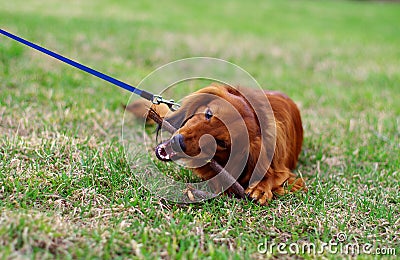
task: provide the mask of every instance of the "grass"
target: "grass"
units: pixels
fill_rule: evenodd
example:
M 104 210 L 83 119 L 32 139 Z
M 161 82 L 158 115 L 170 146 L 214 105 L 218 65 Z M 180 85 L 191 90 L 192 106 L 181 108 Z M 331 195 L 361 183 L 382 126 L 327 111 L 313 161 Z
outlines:
M 0 3 L 0 22 L 3 28 L 132 84 L 136 84 L 157 67 L 178 59 L 195 56 L 209 56 L 225 59 L 246 69 L 265 89 L 278 89 L 290 95 L 300 105 L 305 131 L 305 140 L 297 172 L 307 179 L 309 193 L 282 196 L 264 208 L 247 201 L 219 197 L 200 204 L 182 205 L 168 202 L 151 194 L 134 178 L 140 171 L 131 168 L 124 156 L 121 132 L 123 112 L 120 105 L 128 102 L 130 94 L 51 59 L 4 37 L 0 37 L 0 135 L 0 258 L 62 258 L 201 258 L 233 259 L 281 256 L 276 246 L 272 254 L 260 254 L 257 250 L 259 243 L 320 244 L 337 240 L 337 234 L 344 232 L 347 237 L 344 243 L 373 244 L 374 248 L 400 250 L 399 122 L 400 118 L 400 33 L 399 28 L 400 6 L 392 3 L 356 1 L 258 1 L 248 4 L 238 1 L 186 2 L 170 1 L 43 1 L 31 3 L 15 0 Z M 319 258 L 339 258 L 347 254 L 324 251 Z M 373 258 L 378 255 L 363 253 L 358 258 Z M 305 253 L 298 257 L 308 259 L 316 256 Z M 185 171 L 176 175 L 185 178 Z

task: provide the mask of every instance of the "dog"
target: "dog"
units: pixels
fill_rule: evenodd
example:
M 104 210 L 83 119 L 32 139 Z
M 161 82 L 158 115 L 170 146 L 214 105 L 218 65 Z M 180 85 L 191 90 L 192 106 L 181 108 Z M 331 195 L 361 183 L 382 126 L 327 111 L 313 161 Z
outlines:
M 217 84 L 212 84 L 188 96 L 177 111 L 169 113 L 165 105 L 152 106 L 141 100 L 127 106 L 127 110 L 133 112 L 138 117 L 146 118 L 146 109 L 142 109 L 143 106 L 150 106 L 166 120 L 178 129 L 169 139 L 159 144 L 155 150 L 156 157 L 163 161 L 175 160 L 184 162 L 188 167 L 192 168 L 195 174 L 205 181 L 209 180 L 213 191 L 219 192 L 223 185 L 216 178 L 217 173 L 213 170 L 208 163 L 212 158 L 225 168 L 244 188 L 247 196 L 264 206 L 273 198 L 274 194 L 279 195 L 300 190 L 306 191 L 306 185 L 302 178 L 297 178 L 292 171 L 296 168 L 303 141 L 303 128 L 299 109 L 293 101 L 285 94 L 274 91 L 268 91 Z M 228 188 L 225 192 L 230 193 Z M 147 118 L 147 123 L 151 123 Z

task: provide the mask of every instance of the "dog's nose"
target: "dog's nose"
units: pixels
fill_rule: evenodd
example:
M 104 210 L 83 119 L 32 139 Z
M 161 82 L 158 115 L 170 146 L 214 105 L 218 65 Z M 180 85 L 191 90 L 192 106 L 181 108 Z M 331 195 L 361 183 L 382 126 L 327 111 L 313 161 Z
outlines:
M 171 143 L 173 149 L 178 152 L 179 151 L 183 151 L 183 153 L 186 149 L 186 147 L 184 143 L 184 138 L 182 134 L 177 134 L 172 138 Z

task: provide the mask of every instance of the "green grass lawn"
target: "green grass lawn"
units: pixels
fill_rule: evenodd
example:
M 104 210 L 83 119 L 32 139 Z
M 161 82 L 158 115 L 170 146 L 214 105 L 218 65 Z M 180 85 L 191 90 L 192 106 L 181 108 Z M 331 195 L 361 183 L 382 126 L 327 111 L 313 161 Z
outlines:
M 124 112 L 120 105 L 128 102 L 130 93 L 63 64 L 0 35 L 0 259 L 30 258 L 34 259 L 53 258 L 180 258 L 187 259 L 203 257 L 223 259 L 262 258 L 281 255 L 276 245 L 271 255 L 258 252 L 259 244 L 306 245 L 312 243 L 320 246 L 331 241 L 339 241 L 337 234 L 344 233 L 346 237 L 342 244 L 372 245 L 371 253 L 353 254 L 361 258 L 374 258 L 380 252 L 400 254 L 400 166 L 399 145 L 400 127 L 400 4 L 363 1 L 259 1 L 155 1 L 28 1 L 15 0 L 0 2 L 0 23 L 2 28 L 132 84 L 137 84 L 154 69 L 174 60 L 196 56 L 209 56 L 228 60 L 244 68 L 266 89 L 275 89 L 285 92 L 299 104 L 303 119 L 305 139 L 297 172 L 307 179 L 309 192 L 280 197 L 264 208 L 248 201 L 220 197 L 201 203 L 189 205 L 174 204 L 154 196 L 135 180 L 135 171 L 124 157 L 121 131 Z M 346 255 L 325 250 L 316 257 L 339 258 Z M 310 259 L 316 255 L 300 253 L 300 257 Z

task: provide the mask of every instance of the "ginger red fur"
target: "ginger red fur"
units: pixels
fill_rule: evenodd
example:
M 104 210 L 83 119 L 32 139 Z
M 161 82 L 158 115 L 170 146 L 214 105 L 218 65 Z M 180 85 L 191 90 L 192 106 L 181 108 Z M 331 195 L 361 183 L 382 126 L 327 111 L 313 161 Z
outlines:
M 186 155 L 201 157 L 203 151 L 208 150 L 207 145 L 201 145 L 200 139 L 204 134 L 211 135 L 214 139 L 215 153 L 212 158 L 227 169 L 245 189 L 248 196 L 262 204 L 267 204 L 274 194 L 282 195 L 287 192 L 293 192 L 299 190 L 306 190 L 304 181 L 291 172 L 296 167 L 303 140 L 303 129 L 299 110 L 295 103 L 283 93 L 268 91 L 262 92 L 258 90 L 242 88 L 233 88 L 229 86 L 213 84 L 194 93 L 186 98 L 179 110 L 167 115 L 165 109 L 159 109 L 160 114 L 178 129 L 176 133 L 183 136 Z M 204 180 L 212 179 L 216 174 L 210 166 L 206 164 L 200 167 L 193 168 L 194 173 Z M 263 135 L 274 137 L 274 143 L 264 141 Z M 211 184 L 216 192 L 221 186 L 214 180 Z M 243 151 L 234 152 L 232 147 L 241 147 Z M 229 158 L 234 163 L 228 164 Z M 253 175 L 259 178 L 252 179 Z M 242 169 L 236 173 L 236 169 Z

